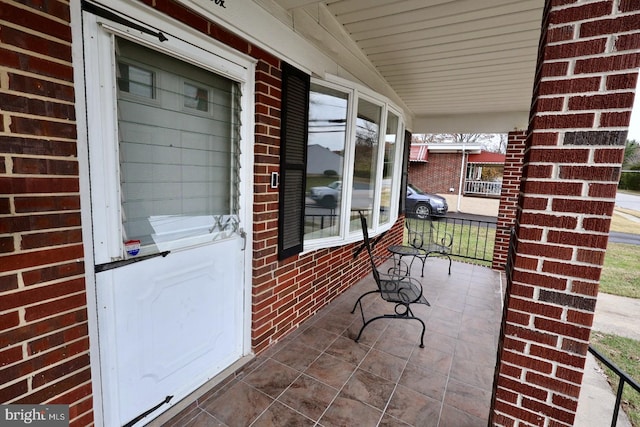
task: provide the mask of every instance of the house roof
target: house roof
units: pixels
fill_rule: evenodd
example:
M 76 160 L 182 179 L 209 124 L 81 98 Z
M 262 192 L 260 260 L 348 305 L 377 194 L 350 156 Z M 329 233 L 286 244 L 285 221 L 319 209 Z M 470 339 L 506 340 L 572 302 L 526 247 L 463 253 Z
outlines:
M 409 160 L 413 162 L 427 162 L 429 152 L 430 153 L 453 153 L 464 152 L 470 155 L 481 153 L 481 146 L 477 144 L 441 143 L 423 144 L 411 144 L 410 151 L 410 156 Z
M 428 145 L 412 145 L 410 148 L 410 156 L 409 160 L 415 162 L 428 162 Z
M 506 158 L 505 154 L 485 151 L 480 152 L 482 153 L 476 154 L 469 154 L 468 159 L 468 163 L 496 164 L 504 164 Z

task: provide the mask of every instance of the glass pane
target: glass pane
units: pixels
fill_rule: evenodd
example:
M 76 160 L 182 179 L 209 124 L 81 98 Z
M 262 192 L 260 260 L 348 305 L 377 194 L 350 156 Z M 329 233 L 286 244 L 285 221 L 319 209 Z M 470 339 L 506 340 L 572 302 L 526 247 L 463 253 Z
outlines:
M 238 155 L 240 112 L 238 107 L 239 89 L 237 83 L 189 64 L 118 38 L 118 62 L 123 63 L 141 63 L 139 69 L 152 70 L 155 77 L 155 98 L 153 102 L 132 96 L 119 85 L 118 100 L 118 120 L 123 229 L 125 242 L 139 242 L 141 253 L 151 253 L 202 242 L 205 237 L 212 240 L 228 236 L 238 228 Z M 188 93 L 196 102 L 193 110 L 184 108 Z M 209 111 L 206 116 L 200 111 Z
M 307 196 L 305 211 L 305 240 L 339 235 L 340 213 L 346 130 L 348 95 L 335 90 L 312 84 L 310 94 L 307 160 L 307 175 L 306 186 Z
M 127 92 L 139 96 L 152 99 L 154 98 L 154 72 L 132 65 L 120 62 L 118 64 L 118 86 L 120 91 Z
M 188 83 L 184 83 L 184 106 L 190 108 L 196 109 L 204 112 L 208 112 L 208 90 L 205 88 L 198 87 Z
M 380 209 L 379 224 L 385 224 L 389 222 L 391 217 L 391 209 L 393 205 L 391 200 L 392 180 L 394 173 L 394 169 L 397 146 L 399 117 L 389 112 L 387 118 L 385 138 L 383 171 Z
M 379 128 L 381 112 L 381 107 L 363 99 L 359 99 L 356 126 L 356 140 L 354 162 L 354 171 L 351 206 L 352 213 L 362 211 L 366 215 L 368 224 L 373 226 L 372 215 L 376 177 L 379 140 Z M 358 221 L 350 221 L 350 231 L 360 230 L 360 225 Z

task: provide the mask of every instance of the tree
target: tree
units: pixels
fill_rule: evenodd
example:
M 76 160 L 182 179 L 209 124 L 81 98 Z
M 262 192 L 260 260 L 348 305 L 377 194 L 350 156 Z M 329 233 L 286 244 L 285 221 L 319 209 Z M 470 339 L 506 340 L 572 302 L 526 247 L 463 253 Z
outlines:
M 465 133 L 454 133 L 450 134 L 416 134 L 412 135 L 412 143 L 427 143 L 431 144 L 444 143 L 471 144 L 480 144 L 483 150 L 493 152 L 506 153 L 507 138 L 506 134 Z
M 420 144 L 423 143 L 439 143 L 444 142 L 439 138 L 443 135 L 441 134 L 412 134 L 412 138 L 411 142 Z
M 623 169 L 630 169 L 634 167 L 640 165 L 640 143 L 635 140 L 627 140 L 624 153 Z
M 626 140 L 622 169 L 623 169 L 620 179 L 618 188 L 621 189 L 640 191 L 640 144 L 635 140 Z

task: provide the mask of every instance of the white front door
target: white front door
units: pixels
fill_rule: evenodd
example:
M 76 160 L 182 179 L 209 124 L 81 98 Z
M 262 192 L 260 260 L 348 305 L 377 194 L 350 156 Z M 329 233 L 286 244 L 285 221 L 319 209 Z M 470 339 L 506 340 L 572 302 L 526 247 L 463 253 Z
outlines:
M 249 352 L 247 252 L 245 232 L 249 199 L 241 194 L 244 166 L 242 154 L 242 82 L 201 66 L 202 56 L 194 66 L 181 50 L 179 59 L 171 54 L 171 43 L 164 43 L 160 52 L 146 36 L 97 25 L 94 15 L 85 14 L 90 42 L 85 47 L 88 73 L 93 66 L 99 76 L 87 78 L 89 141 L 96 291 L 104 421 L 106 425 L 124 425 L 155 406 L 160 405 L 144 422 L 156 416 Z

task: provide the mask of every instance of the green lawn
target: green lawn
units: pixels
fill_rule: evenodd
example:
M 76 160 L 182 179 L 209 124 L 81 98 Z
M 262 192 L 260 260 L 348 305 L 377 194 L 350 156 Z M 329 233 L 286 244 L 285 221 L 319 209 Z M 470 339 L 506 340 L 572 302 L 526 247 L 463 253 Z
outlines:
M 453 244 L 452 249 L 453 259 L 458 261 L 469 262 L 490 267 L 492 263 L 495 239 L 495 228 L 490 228 L 474 225 L 466 225 L 462 226 L 458 225 L 453 235 Z M 481 259 L 473 259 L 475 258 L 483 258 Z
M 600 281 L 600 292 L 627 297 L 640 298 L 640 246 L 620 243 L 609 242 L 606 253 Z M 640 341 L 614 335 L 593 331 L 589 343 L 635 380 L 640 382 Z M 640 394 L 626 384 L 623 396 L 623 408 L 634 427 L 640 427 Z M 604 369 L 614 394 L 617 389 L 619 380 L 612 371 L 601 365 Z M 615 231 L 632 232 L 638 229 L 638 224 L 633 222 L 624 229 Z M 614 221 L 612 225 L 612 231 L 617 226 L 625 226 L 624 220 L 616 222 L 614 213 Z
M 606 293 L 635 298 L 640 298 L 640 257 L 640 245 L 634 245 L 609 242 L 607 249 L 604 264 L 600 280 L 600 291 Z
M 452 241 L 452 259 L 458 261 L 466 262 L 490 267 L 492 263 L 495 238 L 495 228 L 488 227 L 483 223 L 479 224 L 473 223 L 470 225 L 466 222 L 449 219 L 447 221 L 434 219 L 433 223 L 435 231 L 435 240 L 439 243 Z M 406 221 L 420 223 L 422 220 L 407 217 Z M 405 243 L 407 238 L 405 229 Z
M 640 381 L 640 341 L 630 339 L 600 332 L 593 331 L 591 335 L 591 345 L 604 355 L 623 371 L 636 381 Z M 640 393 L 635 391 L 627 384 L 623 390 L 622 405 L 631 422 L 634 427 L 640 427 Z M 604 368 L 607 378 L 615 393 L 617 389 L 619 379 L 610 369 Z

